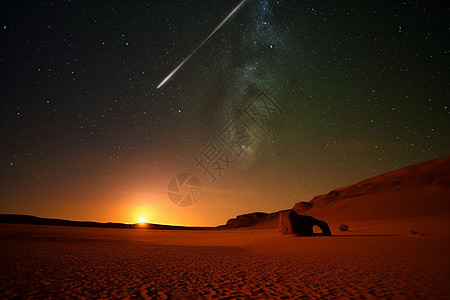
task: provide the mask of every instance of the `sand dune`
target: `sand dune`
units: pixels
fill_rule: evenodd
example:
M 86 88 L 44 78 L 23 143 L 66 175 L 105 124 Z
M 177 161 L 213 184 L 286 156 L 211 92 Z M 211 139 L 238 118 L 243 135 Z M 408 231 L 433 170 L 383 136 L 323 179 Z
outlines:
M 450 216 L 450 156 L 415 165 L 367 179 L 353 185 L 336 189 L 324 195 L 317 196 L 308 203 L 313 205 L 307 206 L 303 203 L 297 203 L 293 209 L 300 213 L 311 215 L 331 221 L 351 221 L 388 220 L 410 218 Z

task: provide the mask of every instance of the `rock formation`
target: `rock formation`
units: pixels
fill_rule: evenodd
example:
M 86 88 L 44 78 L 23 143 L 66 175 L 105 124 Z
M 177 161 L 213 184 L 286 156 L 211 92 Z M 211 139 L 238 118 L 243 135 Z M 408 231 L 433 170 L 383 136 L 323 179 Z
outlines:
M 231 219 L 228 220 L 225 226 L 227 228 L 235 228 L 248 227 L 253 225 L 260 221 L 269 215 L 268 213 L 258 212 L 254 212 L 256 213 L 252 213 L 240 215 L 235 218 Z
M 317 235 L 330 236 L 332 235 L 330 229 L 328 225 L 325 221 L 315 219 L 315 218 L 310 216 L 300 215 L 293 210 L 287 210 L 279 212 L 279 225 L 278 229 L 281 234 L 295 234 L 301 236 L 310 236 Z M 323 232 L 315 234 L 313 231 L 313 226 L 317 225 Z
M 305 212 L 313 207 L 313 203 L 309 202 L 305 202 L 304 201 L 296 203 L 294 207 L 293 206 L 293 210 L 300 214 L 304 212 Z

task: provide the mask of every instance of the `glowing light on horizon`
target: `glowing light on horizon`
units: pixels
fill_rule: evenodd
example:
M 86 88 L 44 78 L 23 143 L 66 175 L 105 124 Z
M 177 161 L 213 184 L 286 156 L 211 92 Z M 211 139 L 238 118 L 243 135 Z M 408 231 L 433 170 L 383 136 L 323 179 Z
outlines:
M 139 222 L 137 223 L 143 224 L 147 223 L 146 218 L 142 216 L 139 218 Z

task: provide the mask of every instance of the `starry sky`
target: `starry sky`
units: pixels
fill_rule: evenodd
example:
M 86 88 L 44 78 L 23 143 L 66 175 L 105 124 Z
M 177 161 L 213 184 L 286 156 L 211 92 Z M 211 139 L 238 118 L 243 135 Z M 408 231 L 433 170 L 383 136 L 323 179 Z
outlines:
M 256 211 L 269 212 L 292 207 L 297 201 L 308 201 L 317 195 L 392 170 L 450 154 L 449 5 L 444 1 L 342 1 L 248 0 L 162 87 L 156 88 L 220 23 L 241 2 L 236 0 L 122 1 L 7 1 L 0 3 L 0 70 L 1 74 L 0 105 L 0 213 L 18 213 L 57 218 L 135 223 L 142 216 L 149 222 L 180 225 L 219 225 L 238 214 Z M 201 198 L 190 207 L 179 207 L 170 201 L 167 191 L 170 179 L 183 171 L 196 176 L 202 184 Z

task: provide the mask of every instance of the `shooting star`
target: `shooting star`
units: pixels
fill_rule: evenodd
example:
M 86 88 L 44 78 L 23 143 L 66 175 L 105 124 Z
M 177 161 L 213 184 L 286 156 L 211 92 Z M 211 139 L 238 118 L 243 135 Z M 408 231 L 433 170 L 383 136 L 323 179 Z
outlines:
M 202 43 L 200 43 L 198 47 L 193 50 L 191 54 L 184 59 L 166 78 L 165 76 L 164 80 L 157 86 L 157 90 L 158 89 L 164 85 L 183 65 L 195 54 L 198 49 L 202 47 L 202 45 L 206 43 L 226 22 L 240 9 L 247 0 L 242 0 L 229 14 L 212 32 Z

